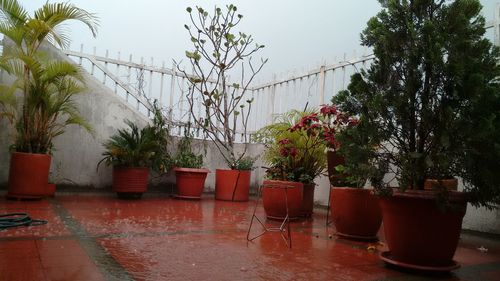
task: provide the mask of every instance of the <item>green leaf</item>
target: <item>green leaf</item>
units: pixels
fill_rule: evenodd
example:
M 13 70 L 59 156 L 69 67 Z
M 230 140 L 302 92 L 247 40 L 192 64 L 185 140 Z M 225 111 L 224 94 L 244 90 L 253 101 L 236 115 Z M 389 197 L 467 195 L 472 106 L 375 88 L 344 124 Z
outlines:
M 200 60 L 201 58 L 201 56 L 197 51 L 193 52 L 185 51 L 186 57 L 187 57 L 196 61 Z

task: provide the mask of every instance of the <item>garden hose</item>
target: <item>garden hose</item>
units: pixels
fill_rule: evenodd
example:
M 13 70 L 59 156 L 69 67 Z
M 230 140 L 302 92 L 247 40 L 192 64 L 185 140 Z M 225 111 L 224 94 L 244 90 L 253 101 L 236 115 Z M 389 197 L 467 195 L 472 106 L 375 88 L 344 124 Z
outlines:
M 45 220 L 32 219 L 28 214 L 24 213 L 10 213 L 6 214 L 0 215 L 0 230 L 2 230 L 13 227 L 24 226 L 35 226 L 40 225 L 47 224 L 47 221 Z

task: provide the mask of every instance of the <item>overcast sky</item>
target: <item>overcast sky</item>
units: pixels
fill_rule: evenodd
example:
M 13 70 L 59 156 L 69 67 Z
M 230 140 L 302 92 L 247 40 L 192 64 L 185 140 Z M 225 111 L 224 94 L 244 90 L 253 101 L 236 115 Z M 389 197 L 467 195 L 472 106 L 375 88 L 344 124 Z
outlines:
M 173 60 L 184 59 L 184 51 L 190 48 L 189 36 L 183 26 L 190 23 L 186 10 L 187 6 L 199 6 L 210 9 L 217 5 L 235 4 L 238 8 L 238 12 L 244 15 L 240 30 L 253 36 L 258 43 L 267 45 L 261 53 L 262 57 L 270 59 L 262 76 L 268 76 L 272 73 L 283 73 L 294 70 L 306 70 L 317 66 L 322 62 L 333 63 L 336 56 L 339 60 L 346 52 L 350 58 L 355 50 L 358 55 L 363 53 L 363 48 L 359 46 L 359 34 L 364 28 L 368 19 L 376 14 L 381 9 L 377 0 L 318 0 L 314 1 L 284 0 L 236 0 L 232 1 L 140 0 L 69 0 L 75 5 L 97 14 L 100 19 L 99 33 L 96 39 L 92 38 L 91 33 L 80 24 L 70 24 L 72 43 L 70 49 L 78 50 L 83 42 L 85 52 L 92 52 L 92 47 L 96 46 L 98 54 L 104 55 L 105 50 L 109 49 L 110 56 L 116 58 L 117 52 L 121 51 L 121 58 L 128 58 L 129 54 L 133 54 L 134 60 L 138 61 L 141 56 L 150 61 L 150 57 L 154 57 L 155 63 L 159 65 L 164 61 L 170 66 Z M 495 5 L 500 0 L 481 0 L 484 7 L 483 13 L 488 21 L 493 18 Z M 30 11 L 43 5 L 46 0 L 19 1 Z

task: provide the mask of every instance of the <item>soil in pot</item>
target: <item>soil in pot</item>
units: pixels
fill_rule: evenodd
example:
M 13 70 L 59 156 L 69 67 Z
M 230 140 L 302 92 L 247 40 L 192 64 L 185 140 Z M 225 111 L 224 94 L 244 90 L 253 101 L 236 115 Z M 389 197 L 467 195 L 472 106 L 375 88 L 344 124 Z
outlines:
M 287 202 L 288 204 L 288 214 L 290 219 L 296 219 L 300 217 L 302 213 L 303 183 L 297 182 L 280 181 L 270 180 L 266 180 L 263 182 L 262 193 L 262 199 L 265 212 L 268 219 L 277 219 L 282 220 L 286 217 L 287 211 Z
M 7 198 L 28 199 L 39 199 L 47 195 L 48 191 L 48 182 L 51 157 L 49 154 L 34 154 L 30 153 L 12 152 L 11 157 L 9 175 L 8 189 Z
M 176 181 L 177 191 L 176 197 L 186 199 L 200 199 L 203 192 L 205 181 L 209 170 L 205 169 L 179 168 L 175 168 Z
M 332 187 L 330 201 L 330 209 L 333 222 L 337 231 L 337 235 L 342 237 L 363 240 L 377 240 L 377 234 L 382 222 L 382 216 L 377 197 L 369 189 L 342 187 Z
M 216 200 L 233 201 L 245 202 L 249 200 L 249 194 L 251 174 L 251 170 L 227 170 L 217 169 L 216 172 L 215 197 Z
M 390 253 L 385 253 L 382 257 L 409 268 L 418 269 L 424 268 L 429 270 L 452 269 L 456 263 L 452 260 L 459 240 L 463 216 L 465 215 L 467 203 L 465 193 L 450 191 L 449 196 L 449 203 L 446 208 L 438 206 L 432 191 L 418 191 L 408 190 L 403 193 L 395 191 L 392 197 L 383 198 L 379 200 L 382 211 L 385 236 Z

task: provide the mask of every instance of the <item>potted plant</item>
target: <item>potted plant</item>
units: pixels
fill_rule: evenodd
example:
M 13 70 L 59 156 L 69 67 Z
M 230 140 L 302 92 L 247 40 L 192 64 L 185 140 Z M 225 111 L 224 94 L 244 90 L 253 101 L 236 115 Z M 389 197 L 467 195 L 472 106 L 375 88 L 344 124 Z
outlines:
M 214 144 L 227 164 L 230 170 L 216 169 L 215 198 L 219 200 L 248 201 L 250 184 L 250 170 L 238 170 L 246 154 L 248 139 L 247 130 L 253 99 L 247 96 L 247 90 L 249 85 L 265 64 L 267 60 L 262 60 L 256 66 L 252 61 L 252 55 L 265 46 L 255 43 L 252 36 L 236 30 L 243 16 L 237 13 L 237 8 L 233 5 L 228 5 L 225 10 L 215 6 L 213 14 L 200 7 L 192 8 L 186 8 L 191 20 L 192 26 L 185 25 L 194 48 L 194 51 L 186 51 L 186 56 L 191 63 L 192 75 L 180 68 L 179 69 L 188 79 L 190 85 L 187 95 L 191 116 L 196 127 L 202 128 L 205 134 Z M 240 137 L 244 148 L 237 153 L 235 140 Z M 229 75 L 240 78 L 237 82 L 230 82 Z M 200 102 L 203 106 L 202 113 L 198 114 L 198 106 Z
M 326 166 L 325 144 L 318 121 L 317 113 L 310 112 L 303 112 L 294 110 L 280 116 L 276 122 L 261 129 L 256 135 L 256 139 L 266 144 L 266 150 L 263 156 L 265 161 L 269 164 L 266 173 L 267 180 L 264 181 L 262 195 L 264 207 L 268 218 L 275 219 L 283 219 L 286 215 L 286 201 L 288 201 L 288 211 L 290 218 L 297 218 L 301 216 L 312 216 L 314 193 L 314 179 L 322 173 Z M 285 197 L 283 187 L 289 187 Z
M 121 129 L 104 144 L 105 150 L 103 154 L 103 159 L 98 163 L 98 167 L 103 162 L 107 165 L 113 167 L 113 177 L 112 190 L 116 192 L 119 198 L 140 198 L 143 193 L 147 191 L 150 169 L 157 172 L 166 172 L 169 168 L 171 164 L 171 160 L 167 150 L 169 135 L 163 116 L 155 101 L 153 110 L 154 114 L 153 125 L 149 124 L 141 129 L 131 121 L 127 120 L 124 122 L 128 125 L 128 129 Z
M 359 147 L 369 147 L 368 142 L 378 143 L 377 150 L 370 159 L 367 171 L 371 178 L 371 183 L 382 197 L 380 203 L 382 209 L 385 234 L 389 251 L 381 254 L 382 259 L 389 263 L 416 269 L 447 271 L 458 266 L 452 259 L 458 243 L 462 221 L 468 201 L 476 206 L 495 207 L 500 203 L 500 178 L 497 173 L 500 162 L 500 147 L 499 143 L 500 125 L 499 51 L 485 37 L 484 18 L 480 15 L 481 7 L 479 1 L 381 1 L 383 9 L 377 16 L 371 19 L 362 34 L 362 44 L 373 49 L 376 58 L 367 70 L 353 76 L 347 92 L 343 93 L 341 109 L 360 115 L 360 124 L 352 129 L 365 138 L 360 138 Z M 450 191 L 443 188 L 436 190 L 424 190 L 424 182 L 431 177 L 445 178 L 451 175 L 461 178 L 464 184 L 463 192 Z
M 46 3 L 31 16 L 27 12 L 16 0 L 0 2 L 0 12 L 2 20 L 0 31 L 10 41 L 5 41 L 0 67 L 15 78 L 14 83 L 7 88 L 16 87 L 21 91 L 22 101 L 14 115 L 16 130 L 15 141 L 11 157 L 7 197 L 24 198 L 39 198 L 46 194 L 51 157 L 50 153 L 53 148 L 52 141 L 55 137 L 63 133 L 66 126 L 73 124 L 78 125 L 91 132 L 89 124 L 80 116 L 73 99 L 75 95 L 82 93 L 85 89 L 84 81 L 77 66 L 68 62 L 55 60 L 40 50 L 40 46 L 47 41 L 64 48 L 69 45 L 69 37 L 60 26 L 68 20 L 76 20 L 85 24 L 95 36 L 97 23 L 94 15 L 69 3 Z
M 202 168 L 203 164 L 203 155 L 194 153 L 192 149 L 192 142 L 193 138 L 187 129 L 185 135 L 179 142 L 177 148 L 177 153 L 174 158 L 174 168 L 176 179 L 177 193 L 176 197 L 190 199 L 200 199 L 203 191 L 205 182 L 207 175 L 210 171 Z
M 354 143 L 361 143 L 353 140 L 364 137 L 356 134 L 357 130 L 351 130 L 358 125 L 358 119 L 337 109 L 336 105 L 323 105 L 320 110 L 319 123 L 322 127 L 323 137 L 328 150 L 327 158 L 328 172 L 331 188 L 329 200 L 331 216 L 338 235 L 342 237 L 366 240 L 375 240 L 382 221 L 382 217 L 378 202 L 371 190 L 364 188 L 367 178 L 367 173 L 359 167 L 366 167 L 370 157 L 374 151 L 375 146 L 367 147 L 361 147 Z M 335 97 L 331 100 L 335 103 Z M 348 155 L 346 160 L 344 153 Z

